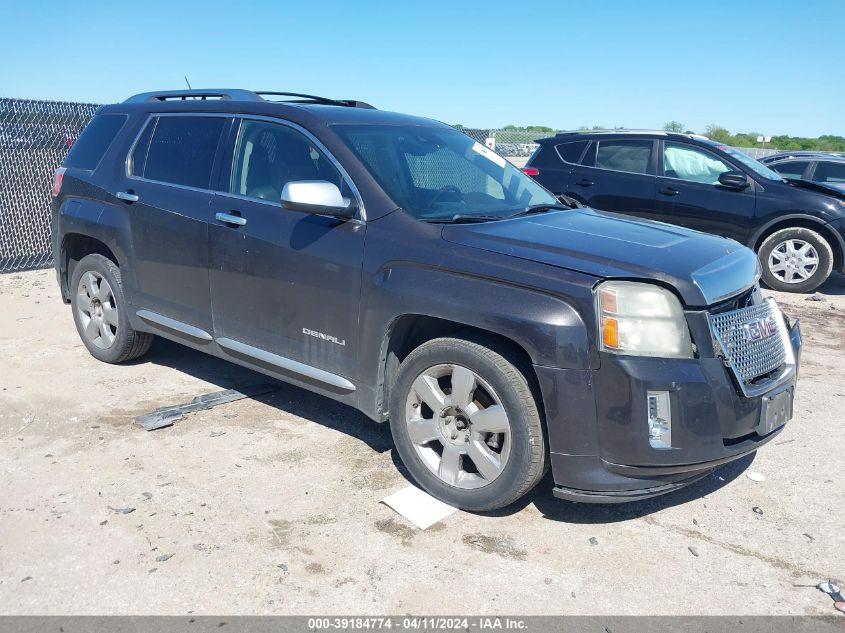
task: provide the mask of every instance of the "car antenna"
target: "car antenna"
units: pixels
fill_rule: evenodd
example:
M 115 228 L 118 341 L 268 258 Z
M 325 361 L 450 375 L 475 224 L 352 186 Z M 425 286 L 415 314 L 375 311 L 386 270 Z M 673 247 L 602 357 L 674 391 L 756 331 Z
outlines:
M 191 85 L 187 77 L 188 76 L 184 76 L 185 81 L 188 87 L 188 89 L 192 89 Z

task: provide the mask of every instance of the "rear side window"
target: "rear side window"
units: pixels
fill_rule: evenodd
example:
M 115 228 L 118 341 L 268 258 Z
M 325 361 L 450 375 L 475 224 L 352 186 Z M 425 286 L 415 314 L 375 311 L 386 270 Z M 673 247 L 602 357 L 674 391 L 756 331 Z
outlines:
M 564 162 L 573 164 L 577 164 L 579 161 L 588 141 L 576 141 L 574 142 L 563 143 L 556 146 L 557 153 Z
M 198 188 L 209 188 L 215 154 L 226 119 L 222 117 L 184 116 L 163 116 L 153 118 L 147 125 L 132 153 L 130 170 L 132 175 L 151 180 Z
M 806 168 L 810 163 L 807 161 L 787 161 L 780 163 L 770 164 L 769 167 L 783 176 L 784 178 L 797 179 L 801 178 Z
M 653 142 L 649 140 L 611 140 L 607 141 L 599 141 L 595 161 L 595 167 L 618 171 L 642 174 L 648 174 L 650 170 L 651 157 L 653 149 Z
M 68 154 L 64 163 L 64 167 L 76 168 L 86 170 L 94 170 L 128 118 L 125 114 L 101 114 L 95 116 L 86 127 Z
M 818 162 L 813 180 L 820 182 L 841 183 L 845 183 L 845 163 L 823 162 Z

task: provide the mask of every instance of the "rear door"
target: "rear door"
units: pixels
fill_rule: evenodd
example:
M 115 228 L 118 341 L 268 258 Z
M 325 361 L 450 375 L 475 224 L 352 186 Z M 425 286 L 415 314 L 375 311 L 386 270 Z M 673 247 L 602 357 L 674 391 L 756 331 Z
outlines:
M 221 116 L 193 114 L 163 114 L 151 116 L 130 150 L 125 176 L 116 196 L 116 203 L 125 205 L 130 219 L 133 255 L 131 270 L 137 287 L 133 299 L 136 306 L 153 314 L 147 316 L 160 325 L 163 317 L 197 328 L 208 335 L 211 331 L 211 305 L 208 275 L 208 230 L 212 197 L 211 183 L 224 131 L 232 119 Z M 183 334 L 190 328 L 176 327 L 174 333 Z
M 586 140 L 557 143 L 551 141 L 544 144 L 538 149 L 526 165 L 535 168 L 540 172 L 533 176 L 538 182 L 555 195 L 566 193 L 573 172 L 588 144 Z
M 656 141 L 649 139 L 626 138 L 622 139 L 594 139 L 585 151 L 580 164 L 573 168 L 566 193 L 593 208 L 623 213 L 646 218 L 655 218 L 657 212 L 655 206 L 655 187 Z
M 755 226 L 755 187 L 752 181 L 747 189 L 739 190 L 725 187 L 719 183 L 719 175 L 724 172 L 738 170 L 738 168 L 715 154 L 699 146 L 678 141 L 662 141 L 660 168 L 661 172 L 657 185 L 657 196 L 662 218 L 666 221 L 686 227 L 731 238 L 746 244 Z
M 279 198 L 286 182 L 308 180 L 330 181 L 339 186 L 344 197 L 358 198 L 349 180 L 318 140 L 297 126 L 277 120 L 244 118 L 233 134 L 226 153 L 231 156 L 232 168 L 223 167 L 219 190 L 212 203 L 209 256 L 214 335 L 222 350 L 229 356 L 266 370 L 335 390 L 348 391 L 348 381 L 338 379 L 338 375 L 355 379 L 357 364 L 358 316 L 365 223 L 358 219 L 345 220 L 284 209 Z

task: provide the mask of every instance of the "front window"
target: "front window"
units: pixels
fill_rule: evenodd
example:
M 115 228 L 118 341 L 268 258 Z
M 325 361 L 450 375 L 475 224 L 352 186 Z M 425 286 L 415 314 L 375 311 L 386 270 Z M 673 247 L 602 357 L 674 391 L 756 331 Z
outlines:
M 395 203 L 416 218 L 426 220 L 451 218 L 457 215 L 503 217 L 534 205 L 556 205 L 557 199 L 502 157 L 458 131 L 448 128 L 431 128 L 411 126 L 365 125 L 361 126 L 339 126 L 335 129 L 361 160 L 374 178 Z
M 688 145 L 670 142 L 666 142 L 664 146 L 663 175 L 667 177 L 705 184 L 717 184 L 722 173 L 732 171 L 731 166 L 709 153 Z
M 244 120 L 241 126 L 229 192 L 252 198 L 278 202 L 285 184 L 292 181 L 328 181 L 343 189 L 343 181 L 339 172 L 325 155 L 301 133 L 287 126 L 269 122 Z

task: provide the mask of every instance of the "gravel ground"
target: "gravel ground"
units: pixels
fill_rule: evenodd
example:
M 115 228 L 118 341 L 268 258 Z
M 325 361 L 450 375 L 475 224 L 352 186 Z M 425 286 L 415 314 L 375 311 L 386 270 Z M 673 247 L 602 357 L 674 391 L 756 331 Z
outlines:
M 394 456 L 388 426 L 374 424 L 355 411 L 293 387 L 186 416 L 170 428 L 147 433 L 133 424 L 133 417 L 160 406 L 183 403 L 200 394 L 262 381 L 256 374 L 161 340 L 147 357 L 129 366 L 108 366 L 91 358 L 77 338 L 69 308 L 60 303 L 52 270 L 0 275 L 0 614 L 304 614 L 308 613 L 733 614 L 834 614 L 832 599 L 813 588 L 821 580 L 845 576 L 842 456 L 845 452 L 845 278 L 838 274 L 822 288 L 822 301 L 778 294 L 786 312 L 801 319 L 806 343 L 793 420 L 779 437 L 757 455 L 726 466 L 690 488 L 662 498 L 623 506 L 583 506 L 553 499 L 549 478 L 519 505 L 489 516 L 459 512 L 422 532 L 378 501 L 407 484 Z M 744 475 L 748 468 L 766 477 L 758 483 Z

